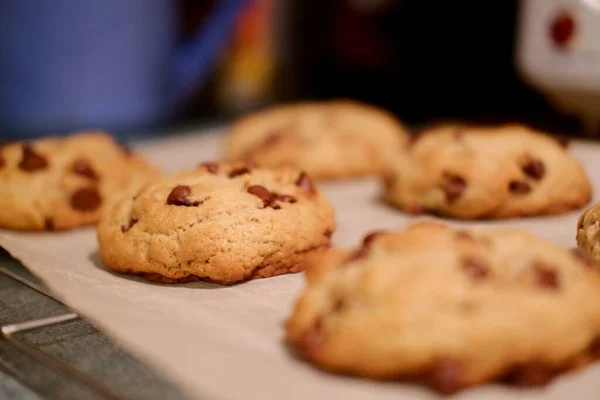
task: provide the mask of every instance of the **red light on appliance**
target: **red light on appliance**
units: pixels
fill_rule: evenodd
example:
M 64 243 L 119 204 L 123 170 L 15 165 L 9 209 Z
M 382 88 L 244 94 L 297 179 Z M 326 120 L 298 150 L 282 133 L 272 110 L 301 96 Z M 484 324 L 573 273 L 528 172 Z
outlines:
M 551 39 L 556 48 L 564 49 L 570 41 L 574 35 L 575 31 L 575 21 L 569 13 L 565 11 L 561 11 L 553 20 L 550 26 L 550 33 Z

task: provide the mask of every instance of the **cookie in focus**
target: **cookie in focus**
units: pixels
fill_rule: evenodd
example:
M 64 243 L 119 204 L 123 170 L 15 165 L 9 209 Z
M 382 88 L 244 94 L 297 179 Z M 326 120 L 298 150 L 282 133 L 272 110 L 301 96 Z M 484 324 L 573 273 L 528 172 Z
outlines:
M 390 204 L 413 214 L 430 213 L 466 219 L 497 219 L 527 216 L 558 214 L 580 208 L 591 200 L 591 186 L 585 171 L 576 159 L 554 138 L 520 125 L 507 125 L 496 127 L 443 126 L 431 129 L 416 137 L 409 147 L 407 157 L 399 157 L 387 173 L 384 180 L 383 197 Z
M 44 138 L 23 142 L 14 142 L 3 145 L 0 149 L 0 227 L 21 230 L 62 230 L 95 223 L 112 198 L 120 193 L 137 188 L 160 175 L 157 169 L 145 160 L 119 145 L 109 134 L 99 131 L 93 132 L 78 132 L 65 137 Z
M 374 233 L 367 236 L 359 247 L 351 250 L 336 249 L 311 259 L 307 269 L 308 282 L 286 324 L 287 340 L 302 357 L 328 371 L 376 379 L 397 380 L 428 385 L 440 392 L 451 393 L 473 386 L 495 381 L 527 386 L 543 385 L 560 373 L 584 366 L 600 356 L 600 270 L 581 253 L 550 243 L 525 232 L 505 230 L 455 230 L 445 225 L 427 222 L 413 225 L 406 230 Z
M 335 100 L 334 101 L 312 102 L 278 106 L 245 116 L 235 122 L 228 132 L 226 147 L 226 157 L 230 160 L 243 160 L 257 163 L 266 167 L 293 166 L 305 171 L 316 179 L 338 179 L 383 173 L 388 163 L 404 148 L 408 138 L 406 130 L 396 118 L 386 111 L 351 101 Z
M 126 198 L 112 208 L 100 222 L 97 229 L 101 258 L 108 267 L 116 272 L 142 275 L 150 280 L 161 283 L 176 283 L 200 280 L 225 284 L 301 271 L 303 260 L 309 253 L 330 245 L 330 238 L 336 227 L 332 207 L 306 173 L 290 168 L 270 170 L 243 163 L 206 163 L 195 170 L 177 174 L 146 186 L 138 194 Z

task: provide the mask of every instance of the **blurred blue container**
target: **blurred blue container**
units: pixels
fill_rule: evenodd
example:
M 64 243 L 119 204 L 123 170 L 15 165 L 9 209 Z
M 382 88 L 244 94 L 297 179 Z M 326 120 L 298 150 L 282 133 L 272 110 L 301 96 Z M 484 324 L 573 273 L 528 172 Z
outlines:
M 187 43 L 177 43 L 177 3 L 173 0 L 0 0 L 0 135 L 22 138 L 89 128 L 100 128 L 122 131 L 144 128 L 164 121 L 173 114 L 191 92 L 201 85 L 227 42 L 243 0 L 222 0 L 193 40 Z

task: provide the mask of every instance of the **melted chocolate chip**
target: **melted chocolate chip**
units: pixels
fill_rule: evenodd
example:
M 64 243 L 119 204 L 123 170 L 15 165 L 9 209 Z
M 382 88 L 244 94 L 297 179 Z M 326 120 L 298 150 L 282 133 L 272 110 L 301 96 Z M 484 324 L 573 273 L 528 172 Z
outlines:
M 385 231 L 374 231 L 370 233 L 368 233 L 363 239 L 363 243 L 362 241 L 363 246 L 367 247 L 371 245 L 371 244 L 377 237 L 382 235 L 385 234 Z
M 325 237 L 330 238 L 332 237 L 333 233 L 333 231 L 329 229 L 328 229 L 323 233 Z
M 296 185 L 307 191 L 311 193 L 315 193 L 316 191 L 315 186 L 313 182 L 311 177 L 306 173 L 305 172 L 301 172 L 299 176 L 295 182 Z
M 44 222 L 44 229 L 48 231 L 52 231 L 55 229 L 53 221 L 53 219 L 49 217 L 47 217 Z
M 265 207 L 269 206 L 273 199 L 273 194 L 267 189 L 263 186 L 259 185 L 252 185 L 247 188 L 247 192 L 257 197 L 262 200 Z
M 535 387 L 544 385 L 550 381 L 555 374 L 552 369 L 543 365 L 535 363 L 520 365 L 513 368 L 507 375 L 504 380 L 506 382 L 512 385 L 523 387 Z
M 462 177 L 452 173 L 447 172 L 443 174 L 446 181 L 442 186 L 442 188 L 446 196 L 447 202 L 451 203 L 457 200 L 462 194 L 466 188 L 467 185 L 465 180 Z
M 128 226 L 123 225 L 121 226 L 121 230 L 124 234 L 126 232 L 134 226 L 138 221 L 137 219 L 133 218 L 131 218 L 129 222 Z
M 463 385 L 462 381 L 464 373 L 463 367 L 458 361 L 450 359 L 444 358 L 436 361 L 430 371 L 428 379 L 430 383 L 435 389 L 444 394 L 451 394 L 456 392 L 461 389 Z
M 489 275 L 489 270 L 486 264 L 483 262 L 474 258 L 469 257 L 462 260 L 462 267 L 472 279 L 477 281 L 485 279 Z
M 188 197 L 191 193 L 191 188 L 186 185 L 178 185 L 171 191 L 167 198 L 167 205 L 185 206 L 188 207 L 193 206 L 197 206 L 200 204 L 198 201 L 194 202 L 190 201 Z
M 29 143 L 25 143 L 22 147 L 22 158 L 18 165 L 21 170 L 29 172 L 40 170 L 47 168 L 48 164 L 46 158 L 34 151 L 33 146 Z
M 511 181 L 509 185 L 509 191 L 514 194 L 526 194 L 530 192 L 531 191 L 531 187 L 527 182 L 519 181 Z
M 273 194 L 273 201 L 280 201 L 289 203 L 293 203 L 292 204 L 297 202 L 297 199 L 294 197 L 290 195 L 287 195 Z
M 80 159 L 74 162 L 72 169 L 75 173 L 91 179 L 94 180 L 98 180 L 98 176 L 94 170 L 87 161 L 88 160 Z
M 218 163 L 214 162 L 206 162 L 201 164 L 200 163 L 199 167 L 203 167 L 207 169 L 207 171 L 211 173 L 212 174 L 217 174 L 219 171 L 220 167 Z
M 549 289 L 559 289 L 559 280 L 558 275 L 555 269 L 540 263 L 539 263 L 534 266 L 534 271 L 536 278 L 536 283 L 541 287 Z
M 595 359 L 600 358 L 600 336 L 596 336 L 589 345 L 587 349 L 588 354 Z
M 85 212 L 93 211 L 99 208 L 100 204 L 101 206 L 102 199 L 96 187 L 87 187 L 79 189 L 72 194 L 70 199 L 70 203 L 73 209 Z
M 580 249 L 579 248 L 575 248 L 571 250 L 571 251 L 577 261 L 586 267 L 590 268 L 594 268 L 596 264 L 587 254 Z
M 542 179 L 545 173 L 545 167 L 543 163 L 538 159 L 528 158 L 521 168 L 526 175 L 536 180 Z
M 229 175 L 229 178 L 234 178 L 238 176 L 250 173 L 255 167 L 255 164 L 251 163 L 247 163 L 242 167 L 236 168 L 230 171 Z

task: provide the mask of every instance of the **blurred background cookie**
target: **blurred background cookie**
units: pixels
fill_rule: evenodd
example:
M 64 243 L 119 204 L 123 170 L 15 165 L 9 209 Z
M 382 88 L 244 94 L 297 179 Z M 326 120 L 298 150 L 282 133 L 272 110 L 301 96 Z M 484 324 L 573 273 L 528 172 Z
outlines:
M 288 340 L 303 358 L 327 370 L 379 379 L 398 379 L 427 384 L 444 393 L 452 393 L 467 387 L 493 381 L 499 381 L 530 386 L 543 384 L 559 373 L 583 366 L 600 356 L 597 350 L 600 333 L 600 270 L 580 253 L 545 241 L 525 232 L 506 230 L 456 230 L 444 225 L 429 222 L 417 224 L 401 231 L 368 234 L 360 246 L 344 253 L 337 250 L 331 255 L 312 258 L 308 271 L 317 268 L 317 273 L 311 273 L 307 284 L 286 324 Z
M 420 213 L 427 212 L 468 219 L 483 218 L 509 218 L 534 215 L 557 214 L 579 208 L 588 203 L 591 197 L 590 183 L 584 170 L 577 160 L 555 139 L 521 125 L 506 125 L 497 127 L 448 125 L 431 129 L 414 138 L 408 149 L 408 156 L 396 158 L 384 181 L 383 195 L 387 202 L 410 213 Z
M 141 158 L 115 142 L 111 136 L 103 132 L 79 132 L 63 138 L 47 138 L 26 142 L 9 143 L 0 148 L 0 227 L 25 230 L 47 230 L 72 228 L 96 222 L 112 197 L 121 192 L 134 189 L 159 175 L 158 170 Z
M 332 179 L 377 174 L 381 173 L 385 167 L 401 150 L 407 141 L 408 136 L 402 124 L 386 111 L 349 101 L 337 100 L 326 102 L 303 103 L 276 107 L 248 115 L 234 123 L 229 132 L 226 145 L 226 157 L 232 160 L 244 160 L 258 163 L 265 166 L 294 166 L 306 171 L 312 176 L 318 179 Z
M 147 186 L 135 196 L 131 196 L 116 204 L 97 225 L 101 259 L 110 269 L 123 273 L 139 274 L 154 282 L 173 283 L 202 280 L 226 284 L 251 279 L 268 277 L 302 270 L 301 262 L 307 254 L 329 245 L 331 236 L 335 229 L 333 208 L 319 191 L 308 175 L 295 169 L 270 170 L 257 168 L 249 164 L 206 163 L 196 170 L 171 176 Z

